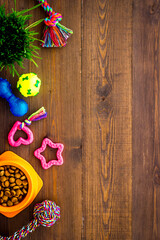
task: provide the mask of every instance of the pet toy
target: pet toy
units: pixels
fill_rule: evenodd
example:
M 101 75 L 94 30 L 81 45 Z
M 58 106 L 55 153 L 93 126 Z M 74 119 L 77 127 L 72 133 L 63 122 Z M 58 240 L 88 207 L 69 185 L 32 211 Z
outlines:
M 27 126 L 31 125 L 32 121 L 37 121 L 47 117 L 47 114 L 44 108 L 45 107 L 43 107 L 38 110 L 38 111 L 34 113 L 30 116 L 23 122 L 17 121 L 13 126 L 8 135 L 8 141 L 11 146 L 16 147 L 20 146 L 21 144 L 26 145 L 28 145 L 32 143 L 34 138 L 32 132 Z M 14 136 L 17 130 L 22 130 L 26 133 L 28 138 L 26 139 L 25 139 L 21 137 L 16 141 L 14 140 Z
M 29 73 L 27 74 L 22 74 L 19 78 L 19 79 L 17 83 L 17 87 L 21 94 L 25 97 L 32 96 L 36 96 L 39 92 L 39 90 L 41 85 L 41 81 L 35 73 Z
M 64 148 L 64 145 L 60 143 L 53 143 L 50 139 L 46 138 L 44 139 L 43 139 L 41 147 L 35 150 L 34 153 L 35 157 L 38 158 L 41 162 L 41 166 L 42 164 L 43 169 L 47 169 L 51 167 L 53 165 L 62 165 L 63 163 L 63 159 L 62 155 L 61 155 Z M 45 158 L 41 153 L 45 150 L 47 145 L 54 149 L 58 148 L 57 155 L 57 160 L 52 160 L 47 163 Z
M 30 30 L 31 28 L 36 26 L 45 19 L 39 20 L 37 21 L 28 26 L 27 27 L 27 22 L 31 17 L 33 15 L 24 15 L 25 13 L 34 9 L 40 6 L 42 4 L 38 4 L 32 8 L 20 11 L 16 11 L 16 7 L 15 5 L 15 10 L 12 9 L 12 13 L 7 13 L 6 15 L 4 5 L 0 6 L 0 71 L 4 68 L 9 68 L 11 74 L 14 76 L 15 72 L 18 76 L 19 75 L 15 67 L 15 63 L 16 63 L 21 67 L 23 67 L 23 59 L 27 59 L 31 61 L 37 66 L 37 65 L 33 59 L 33 57 L 40 58 L 35 54 L 38 54 L 37 50 L 39 49 L 38 47 L 34 45 L 34 40 L 42 41 L 35 38 L 35 34 L 39 34 L 33 30 L 31 32 Z
M 9 102 L 10 110 L 11 111 L 13 115 L 18 117 L 22 116 L 27 113 L 28 109 L 28 104 L 23 100 L 19 98 L 18 98 L 12 93 L 11 86 L 7 80 L 2 78 L 0 78 L 0 97 L 4 98 Z
M 43 37 L 44 43 L 42 43 L 42 47 L 61 47 L 66 45 L 67 41 L 67 40 L 73 32 L 73 31 L 67 28 L 59 23 L 62 19 L 62 15 L 59 13 L 55 13 L 46 0 L 38 0 L 38 2 L 42 4 L 42 6 L 47 13 L 48 13 L 49 17 L 45 18 L 44 22 L 46 26 L 46 28 L 44 32 L 44 39 Z
M 41 203 L 36 204 L 34 208 L 33 214 L 33 218 L 34 218 L 28 225 L 24 226 L 19 230 L 9 237 L 6 237 L 0 236 L 0 240 L 20 240 L 21 238 L 25 238 L 28 234 L 32 232 L 38 227 L 41 225 L 46 227 L 50 227 L 55 224 L 55 223 L 59 218 L 60 220 L 60 207 L 55 204 L 54 202 L 47 200 L 46 200 Z

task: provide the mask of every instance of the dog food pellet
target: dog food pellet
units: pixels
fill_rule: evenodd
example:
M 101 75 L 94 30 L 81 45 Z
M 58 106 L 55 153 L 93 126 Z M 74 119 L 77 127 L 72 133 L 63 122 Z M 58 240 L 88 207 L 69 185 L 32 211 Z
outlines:
M 3 175 L 0 179 L 1 182 L 3 182 L 7 180 L 8 179 L 4 176 Z
M 7 203 L 8 206 L 13 206 L 12 200 L 11 202 L 10 199 Z
M 0 172 L 0 176 L 3 176 L 4 175 L 4 171 L 2 169 Z
M 22 175 L 18 173 L 16 174 L 15 175 L 16 178 L 20 178 L 21 176 Z
M 15 197 L 14 197 L 11 199 L 12 203 L 18 202 L 18 199 Z
M 6 207 L 8 205 L 5 203 L 3 203 L 2 206 Z
M 9 187 L 9 181 L 5 181 L 5 185 L 4 183 L 5 187 Z
M 13 171 L 10 167 L 9 172 L 10 173 L 12 173 L 10 174 L 14 173 L 14 169 Z
M 16 183 L 18 186 L 22 184 L 22 182 L 19 178 L 18 180 L 17 178 Z
M 14 183 L 15 182 L 15 178 L 13 177 L 10 178 L 10 183 Z
M 5 176 L 10 176 L 10 174 L 6 169 L 5 174 Z
M 24 199 L 28 192 L 28 181 L 24 173 L 16 167 L 7 165 L 8 166 L 4 166 L 0 167 L 0 205 L 4 206 L 5 207 L 11 207 L 18 204 Z

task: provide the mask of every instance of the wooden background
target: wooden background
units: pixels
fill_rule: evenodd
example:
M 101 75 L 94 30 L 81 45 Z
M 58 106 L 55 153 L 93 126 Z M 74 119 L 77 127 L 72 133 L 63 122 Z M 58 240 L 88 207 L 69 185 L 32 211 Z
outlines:
M 38 60 L 39 68 L 34 67 L 31 63 L 25 61 L 25 70 L 19 69 L 20 74 L 32 71 L 38 74 L 42 81 L 41 91 L 36 97 L 28 98 L 29 110 L 27 116 L 42 106 L 46 108 L 48 115 L 47 119 L 32 124 L 31 128 L 34 133 L 35 140 L 30 146 L 10 147 L 7 141 L 8 132 L 17 118 L 10 114 L 8 104 L 0 98 L 0 154 L 9 149 L 29 161 L 44 181 L 43 188 L 34 201 L 28 208 L 12 219 L 0 215 L 0 234 L 8 236 L 12 234 L 32 219 L 33 205 L 46 199 L 54 200 L 61 208 L 61 219 L 51 228 L 40 227 L 37 231 L 29 235 L 26 239 L 45 240 L 131 240 L 160 240 L 160 142 L 159 138 L 160 130 L 160 98 L 159 94 L 160 52 L 160 0 L 62 0 L 48 1 L 56 12 L 62 13 L 63 17 L 62 24 L 73 29 L 74 35 L 69 39 L 66 47 L 61 49 L 41 48 L 40 53 L 42 60 Z M 43 170 L 39 162 L 33 155 L 34 150 L 39 147 L 45 135 L 54 141 L 64 143 L 65 149 L 63 154 L 64 160 L 64 165 L 59 167 L 53 167 L 48 170 Z M 8 79 L 12 85 L 16 96 L 20 96 L 16 88 L 17 77 L 13 78 L 8 72 L 2 72 L 1 77 Z M 27 0 L 23 1 L 17 0 L 17 10 L 31 7 L 36 4 L 36 0 Z M 31 22 L 46 17 L 42 7 L 34 10 L 34 16 Z M 5 2 L 7 11 L 11 11 L 13 0 L 0 0 L 1 4 Z M 55 153 L 48 148 L 44 155 L 50 160 Z M 35 29 L 41 33 L 43 29 L 43 23 Z M 24 117 L 18 119 L 24 120 Z

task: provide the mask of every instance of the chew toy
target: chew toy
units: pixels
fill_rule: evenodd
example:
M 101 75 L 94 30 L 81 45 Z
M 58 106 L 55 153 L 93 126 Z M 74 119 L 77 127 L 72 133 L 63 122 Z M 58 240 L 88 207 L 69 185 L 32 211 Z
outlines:
M 61 155 L 64 148 L 64 145 L 60 143 L 53 143 L 50 139 L 46 138 L 44 139 L 43 139 L 41 147 L 35 150 L 34 153 L 35 157 L 39 159 L 41 162 L 41 166 L 42 164 L 43 169 L 47 169 L 54 165 L 62 165 L 63 163 L 63 159 L 62 155 Z M 57 160 L 52 160 L 47 163 L 45 158 L 41 153 L 45 150 L 47 145 L 54 149 L 58 148 L 57 155 L 56 153 L 57 157 Z
M 24 97 L 35 96 L 39 93 L 39 90 L 41 85 L 41 81 L 35 73 L 29 73 L 25 74 L 22 74 L 19 78 L 18 82 L 17 83 L 17 87 L 20 92 Z
M 59 23 L 62 19 L 62 15 L 59 13 L 55 13 L 46 0 L 38 0 L 38 2 L 42 4 L 42 6 L 47 13 L 48 13 L 49 17 L 45 18 L 44 22 L 46 26 L 46 28 L 44 32 L 44 39 L 43 37 L 44 43 L 42 43 L 42 47 L 61 47 L 66 45 L 67 41 L 67 40 L 73 32 L 73 31 L 67 28 Z
M 10 110 L 11 111 L 13 115 L 18 117 L 22 116 L 27 113 L 28 109 L 28 104 L 23 100 L 19 98 L 18 98 L 12 93 L 11 86 L 7 80 L 2 78 L 0 78 L 0 97 L 4 98 L 9 102 Z
M 60 207 L 55 204 L 54 202 L 47 200 L 46 200 L 41 203 L 36 204 L 34 208 L 33 214 L 33 218 L 34 218 L 28 225 L 24 226 L 19 230 L 9 237 L 6 237 L 0 236 L 0 240 L 20 240 L 21 238 L 25 238 L 28 234 L 34 231 L 35 231 L 35 229 L 41 225 L 46 227 L 50 227 L 55 224 L 55 223 L 59 218 L 60 220 Z
M 32 132 L 27 126 L 31 125 L 32 121 L 37 121 L 47 117 L 47 114 L 44 107 L 43 107 L 38 110 L 38 111 L 34 113 L 30 116 L 23 122 L 17 121 L 13 126 L 8 135 L 8 141 L 11 146 L 16 147 L 20 146 L 21 144 L 26 145 L 28 145 L 33 142 L 34 137 Z M 25 139 L 21 137 L 16 141 L 14 140 L 14 136 L 17 130 L 21 130 L 25 132 L 27 135 L 27 139 Z

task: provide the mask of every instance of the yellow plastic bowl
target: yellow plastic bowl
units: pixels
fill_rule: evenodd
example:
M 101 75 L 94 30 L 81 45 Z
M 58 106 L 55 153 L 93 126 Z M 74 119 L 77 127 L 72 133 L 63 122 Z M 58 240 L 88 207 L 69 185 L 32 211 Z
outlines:
M 41 178 L 39 176 L 34 169 L 27 161 L 20 157 L 16 154 L 10 151 L 7 151 L 0 155 L 0 166 L 9 165 L 14 166 L 18 168 L 26 175 L 28 182 L 28 192 L 25 198 L 18 204 L 14 206 L 9 207 L 5 207 L 0 205 L 0 213 L 6 216 L 7 217 L 11 218 L 15 216 L 32 203 L 32 202 L 35 198 L 42 187 L 43 186 L 43 182 Z

